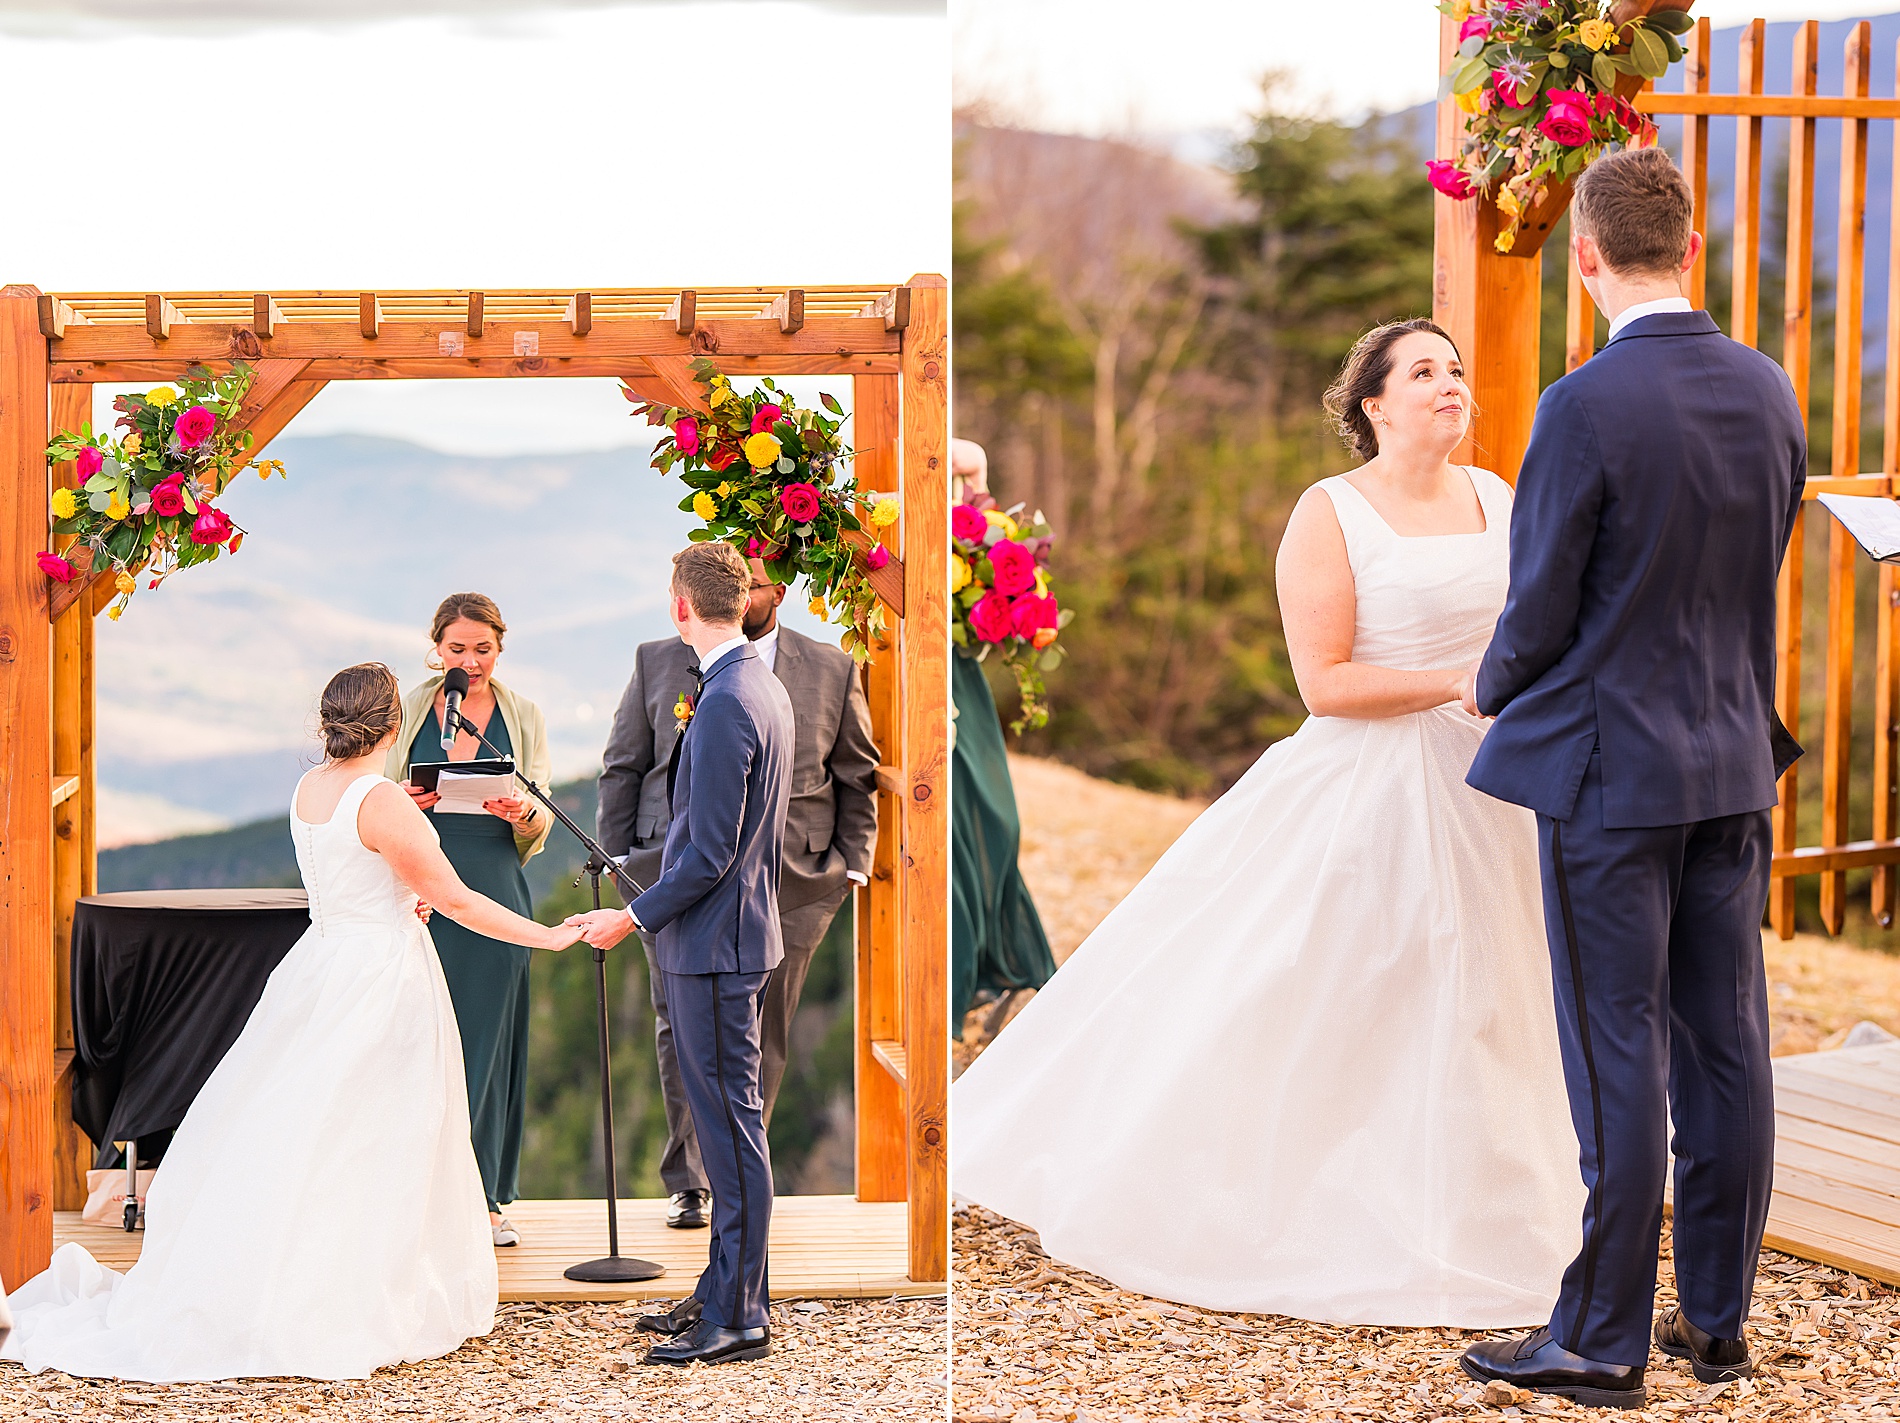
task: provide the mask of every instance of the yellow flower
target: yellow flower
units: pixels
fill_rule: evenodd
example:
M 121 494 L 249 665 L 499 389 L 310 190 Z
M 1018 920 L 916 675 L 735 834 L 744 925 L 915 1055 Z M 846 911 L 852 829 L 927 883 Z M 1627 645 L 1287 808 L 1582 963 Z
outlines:
M 145 393 L 147 402 L 162 409 L 168 408 L 176 403 L 178 397 L 175 391 L 169 386 L 160 386 Z
M 1467 114 L 1476 115 L 1480 110 L 1483 91 L 1483 86 L 1454 96 L 1457 106 Z
M 1456 0 L 1451 16 L 1453 23 L 1460 24 L 1470 16 L 1472 8 L 1471 0 Z
M 695 494 L 693 501 L 693 509 L 696 515 L 703 520 L 710 522 L 718 515 L 718 507 L 712 495 L 702 490 Z
M 1523 210 L 1523 202 L 1516 190 L 1508 186 L 1500 187 L 1496 199 L 1496 203 L 1501 212 L 1512 218 L 1518 218 Z
M 779 440 L 769 432 L 762 431 L 752 435 L 744 442 L 743 451 L 749 463 L 755 468 L 765 468 L 773 465 L 780 456 L 782 447 Z
M 78 504 L 77 497 L 72 489 L 61 487 L 52 493 L 52 510 L 56 518 L 63 519 L 71 518 L 77 511 Z
M 896 523 L 900 515 L 900 508 L 897 501 L 891 498 L 884 498 L 875 502 L 870 516 L 873 527 L 886 528 Z
M 1608 21 L 1600 18 L 1590 18 L 1579 23 L 1577 30 L 1579 40 L 1588 48 L 1594 51 L 1602 51 L 1608 48 L 1616 38 L 1616 27 Z
M 736 398 L 734 392 L 728 387 L 722 385 L 713 387 L 709 396 L 709 405 L 715 408 L 726 402 Z
M 984 516 L 989 524 L 1002 530 L 1005 538 L 1014 539 L 1018 536 L 1018 527 L 1015 521 L 1008 515 L 999 510 L 990 509 L 984 511 Z
M 122 443 L 123 452 L 128 456 L 136 456 L 142 447 L 142 437 L 139 432 L 133 431 L 126 436 Z
M 718 496 L 723 499 L 729 497 L 732 492 L 732 485 L 727 481 L 722 481 L 717 487 L 716 492 Z
M 119 620 L 125 607 L 123 603 L 114 605 L 107 610 L 107 615 L 110 620 L 115 622 Z
M 112 496 L 105 512 L 108 518 L 114 520 L 122 520 L 128 517 L 130 511 L 129 504 L 121 494 L 115 492 Z
M 808 609 L 812 616 L 823 619 L 827 617 L 827 609 L 825 599 L 821 596 L 812 598 Z
M 121 568 L 114 579 L 116 589 L 122 594 L 130 594 L 136 590 L 136 578 L 128 571 Z
M 972 576 L 972 571 L 968 563 L 959 555 L 952 554 L 950 562 L 950 589 L 953 594 L 967 586 Z

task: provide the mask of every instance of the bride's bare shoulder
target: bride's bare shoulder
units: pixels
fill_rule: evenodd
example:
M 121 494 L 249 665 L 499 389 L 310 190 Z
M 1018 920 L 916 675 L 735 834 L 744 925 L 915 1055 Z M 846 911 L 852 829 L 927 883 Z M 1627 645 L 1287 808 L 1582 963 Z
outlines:
M 429 829 L 426 818 L 410 796 L 394 782 L 380 775 L 360 800 L 357 814 L 359 837 L 367 848 L 378 851 L 384 846 L 378 841 L 387 842 L 393 839 L 406 839 Z

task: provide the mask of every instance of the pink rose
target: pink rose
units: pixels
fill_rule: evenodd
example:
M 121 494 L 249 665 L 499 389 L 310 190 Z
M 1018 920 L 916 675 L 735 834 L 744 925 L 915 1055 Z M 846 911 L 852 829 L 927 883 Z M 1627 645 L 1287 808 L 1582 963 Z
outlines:
M 951 523 L 952 533 L 955 538 L 966 543 L 981 544 L 987 532 L 988 523 L 981 512 L 969 503 L 954 505 L 951 511 Z
M 744 550 L 745 556 L 749 558 L 761 557 L 765 547 L 757 537 L 749 537 Z
M 890 560 L 890 554 L 888 548 L 880 544 L 875 546 L 866 554 L 865 563 L 868 570 L 875 572 L 887 566 Z
M 216 418 L 202 406 L 192 406 L 179 416 L 174 428 L 180 449 L 193 449 L 203 444 L 215 428 Z
M 676 446 L 683 454 L 690 456 L 697 454 L 700 448 L 699 428 L 695 418 L 688 416 L 680 419 L 672 428 Z
M 1569 91 L 1552 91 L 1549 108 L 1537 125 L 1538 131 L 1554 141 L 1567 147 L 1580 147 L 1592 140 L 1592 114 L 1588 101 L 1582 95 Z
M 75 459 L 75 466 L 78 477 L 83 481 L 89 479 L 101 470 L 103 462 L 103 454 L 98 448 L 86 447 L 79 451 Z
M 1528 83 L 1513 79 L 1502 70 L 1494 71 L 1492 87 L 1500 104 L 1507 109 L 1517 109 L 1527 107 L 1535 93 Z
M 1482 39 L 1487 37 L 1491 31 L 1493 23 L 1489 18 L 1474 15 L 1467 18 L 1460 27 L 1458 41 L 1460 45 L 1474 35 Z
M 782 416 L 783 412 L 781 407 L 775 404 L 767 404 L 760 407 L 753 417 L 749 433 L 769 432 L 771 428 Z
M 46 551 L 42 551 L 37 554 L 38 566 L 43 574 L 62 583 L 70 582 L 76 573 L 73 565 L 63 558 Z
M 1009 599 L 993 589 L 971 607 L 969 615 L 972 628 L 983 642 L 1000 643 L 1012 634 Z
M 1445 160 L 1430 160 L 1427 164 L 1429 181 L 1436 190 L 1453 199 L 1462 201 L 1473 197 L 1477 190 L 1465 173 L 1453 163 Z
M 1013 600 L 1010 606 L 1011 629 L 1017 637 L 1033 639 L 1040 630 L 1055 628 L 1058 620 L 1058 607 L 1055 597 L 1029 593 Z
M 809 483 L 799 482 L 786 485 L 781 491 L 780 501 L 787 515 L 796 524 L 808 523 L 819 514 L 821 507 L 820 497 L 815 487 Z
M 219 545 L 229 538 L 233 530 L 232 522 L 224 512 L 206 504 L 201 506 L 191 530 L 191 538 L 194 543 L 202 545 Z
M 184 504 L 179 479 L 174 478 L 163 481 L 151 490 L 151 504 L 153 511 L 161 517 L 175 517 L 183 512 Z
M 1035 557 L 1019 543 L 1003 538 L 990 548 L 989 555 L 994 571 L 993 585 L 996 592 L 1011 597 L 1027 593 L 1035 584 Z

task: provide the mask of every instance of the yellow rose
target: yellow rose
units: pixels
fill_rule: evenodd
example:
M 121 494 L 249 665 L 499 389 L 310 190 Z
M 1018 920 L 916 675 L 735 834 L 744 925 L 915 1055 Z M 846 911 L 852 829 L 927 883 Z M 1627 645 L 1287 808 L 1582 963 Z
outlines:
M 122 594 L 130 594 L 136 590 L 136 578 L 128 570 L 120 569 L 114 580 L 116 589 Z
M 693 501 L 693 509 L 696 515 L 703 520 L 710 522 L 717 516 L 718 510 L 717 504 L 710 494 L 702 490 L 695 495 Z
M 175 391 L 169 386 L 160 386 L 145 393 L 147 402 L 162 409 L 168 408 L 176 403 L 178 397 Z
M 781 455 L 781 442 L 769 432 L 762 431 L 752 435 L 744 442 L 743 451 L 749 463 L 755 468 L 766 468 L 772 466 Z
M 62 487 L 54 491 L 52 497 L 52 510 L 56 518 L 63 519 L 71 518 L 77 512 L 78 502 L 73 489 Z
M 1471 15 L 1471 0 L 1455 0 L 1454 6 L 1451 17 L 1454 23 L 1460 24 Z
M 827 617 L 827 607 L 823 597 L 814 597 L 809 604 L 808 610 L 812 616 L 823 619 Z
M 871 521 L 874 527 L 886 528 L 896 523 L 901 514 L 898 502 L 891 498 L 877 500 L 871 512 Z
M 127 435 L 122 443 L 123 452 L 129 457 L 137 455 L 142 447 L 142 437 L 139 432 L 134 431 Z
M 119 620 L 124 609 L 124 604 L 115 604 L 107 610 L 107 615 L 110 620 L 115 622 Z
M 1606 50 L 1616 39 L 1616 27 L 1608 21 L 1600 18 L 1590 18 L 1579 23 L 1577 30 L 1579 40 L 1588 48 L 1595 51 Z
M 971 579 L 972 573 L 970 566 L 961 556 L 952 553 L 950 561 L 950 589 L 953 594 L 967 586 Z
M 115 492 L 112 496 L 105 513 L 110 520 L 122 520 L 128 517 L 130 511 L 129 504 L 121 494 Z
M 717 487 L 716 494 L 723 499 L 729 497 L 732 492 L 732 486 L 730 482 L 722 481 Z
M 1467 92 L 1454 95 L 1455 101 L 1460 110 L 1468 114 L 1474 115 L 1480 112 L 1482 96 L 1484 91 L 1482 86 Z

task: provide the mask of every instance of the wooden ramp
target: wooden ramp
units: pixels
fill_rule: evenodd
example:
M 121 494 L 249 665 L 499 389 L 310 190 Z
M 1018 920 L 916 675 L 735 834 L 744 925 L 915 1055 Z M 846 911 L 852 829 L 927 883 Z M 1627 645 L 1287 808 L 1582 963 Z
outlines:
M 1900 1042 L 1791 1056 L 1774 1060 L 1777 1122 L 1776 1171 L 1765 1242 L 1771 1248 L 1892 1284 L 1900 1284 Z
M 664 1226 L 665 1200 L 633 1199 L 619 1203 L 620 1253 L 666 1265 L 667 1274 L 653 1281 L 625 1286 L 578 1284 L 563 1277 L 566 1266 L 607 1254 L 606 1206 L 603 1200 L 522 1200 L 506 1211 L 522 1233 L 522 1245 L 497 1250 L 502 1301 L 611 1300 L 672 1297 L 689 1291 L 706 1262 L 708 1231 L 677 1231 Z M 945 1282 L 914 1282 L 907 1277 L 907 1211 L 904 1202 L 865 1203 L 848 1196 L 781 1196 L 776 1198 L 770 1234 L 772 1297 L 838 1297 L 943 1294 Z M 55 1246 L 77 1240 L 105 1265 L 124 1271 L 137 1260 L 142 1233 L 84 1223 L 76 1212 L 59 1212 L 55 1218 Z

